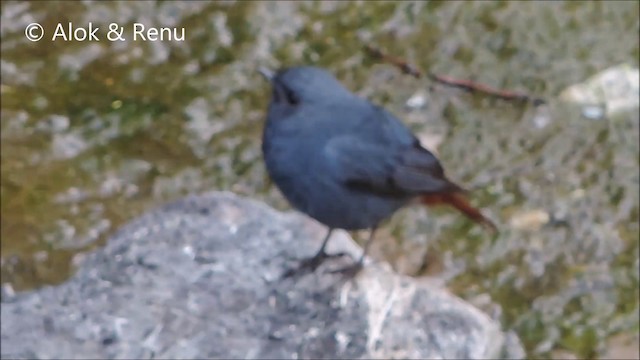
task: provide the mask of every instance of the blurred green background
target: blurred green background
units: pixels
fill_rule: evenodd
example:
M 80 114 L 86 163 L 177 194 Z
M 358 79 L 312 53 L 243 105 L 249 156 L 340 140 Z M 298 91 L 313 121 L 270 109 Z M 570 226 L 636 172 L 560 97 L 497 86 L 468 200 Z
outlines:
M 265 2 L 129 2 L 1 2 L 1 263 L 3 287 L 21 291 L 59 283 L 73 274 L 73 258 L 102 245 L 119 226 L 147 210 L 184 195 L 211 190 L 228 190 L 261 200 L 280 209 L 290 208 L 267 178 L 260 154 L 260 138 L 269 89 L 255 71 L 258 66 L 318 65 L 330 69 L 346 86 L 391 110 L 413 128 L 427 146 L 437 152 L 450 177 L 472 190 L 473 203 L 483 208 L 502 230 L 495 240 L 456 213 L 444 209 L 406 208 L 381 229 L 373 254 L 407 275 L 441 278 L 451 290 L 487 312 L 519 336 L 530 358 L 599 358 L 637 355 L 639 298 L 638 213 L 639 120 L 637 108 L 611 116 L 589 116 L 582 106 L 557 100 L 563 89 L 606 69 L 624 63 L 638 68 L 640 22 L 637 1 L 590 2 L 572 1 L 542 2 Z M 409 77 L 389 65 L 376 62 L 361 49 L 371 43 L 427 71 L 539 95 L 550 101 L 542 106 L 501 101 Z M 185 28 L 185 41 L 131 41 L 132 24 L 137 21 L 151 26 Z M 101 42 L 50 40 L 57 23 L 83 26 L 90 22 L 101 29 Z M 25 26 L 38 21 L 48 35 L 36 43 L 25 39 Z M 110 22 L 125 26 L 125 42 L 109 42 L 105 37 Z M 424 106 L 406 106 L 409 98 L 422 100 Z

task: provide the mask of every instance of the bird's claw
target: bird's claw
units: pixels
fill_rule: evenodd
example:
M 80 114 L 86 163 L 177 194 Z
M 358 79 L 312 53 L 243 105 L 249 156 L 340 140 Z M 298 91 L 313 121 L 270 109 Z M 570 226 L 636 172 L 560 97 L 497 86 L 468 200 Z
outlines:
M 358 261 L 350 265 L 343 267 L 330 271 L 330 273 L 335 274 L 341 274 L 345 277 L 351 278 L 356 276 L 364 267 L 362 261 Z
M 285 279 L 291 277 L 295 275 L 301 275 L 307 273 L 314 272 L 326 259 L 348 256 L 349 254 L 345 252 L 341 252 L 330 254 L 328 254 L 324 251 L 317 254 L 312 257 L 299 260 L 298 266 L 292 267 L 285 271 L 281 277 L 281 279 Z

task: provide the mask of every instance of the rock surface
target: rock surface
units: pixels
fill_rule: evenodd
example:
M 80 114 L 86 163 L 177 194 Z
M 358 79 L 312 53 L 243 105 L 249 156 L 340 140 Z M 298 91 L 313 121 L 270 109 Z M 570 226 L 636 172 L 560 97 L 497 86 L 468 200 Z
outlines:
M 594 75 L 585 81 L 571 86 L 562 91 L 558 97 L 562 100 L 586 105 L 583 109 L 583 114 L 587 117 L 595 116 L 598 106 L 603 106 L 608 117 L 616 117 L 619 113 L 632 112 L 636 112 L 640 106 L 640 69 L 627 64 L 620 65 L 608 68 Z
M 308 256 L 316 251 L 326 229 L 297 213 L 280 213 L 260 203 L 228 193 L 210 193 L 185 198 L 142 216 L 117 232 L 105 247 L 85 257 L 75 276 L 65 284 L 11 297 L 3 296 L 1 330 L 2 358 L 291 358 L 453 358 L 480 359 L 513 355 L 513 350 L 504 352 L 509 339 L 488 316 L 440 287 L 393 273 L 385 263 L 370 263 L 356 278 L 350 280 L 327 271 L 352 262 L 349 257 L 327 260 L 315 273 L 282 280 L 278 277 L 295 262 L 292 258 Z M 343 232 L 335 232 L 328 251 L 346 251 L 356 256 L 361 249 Z

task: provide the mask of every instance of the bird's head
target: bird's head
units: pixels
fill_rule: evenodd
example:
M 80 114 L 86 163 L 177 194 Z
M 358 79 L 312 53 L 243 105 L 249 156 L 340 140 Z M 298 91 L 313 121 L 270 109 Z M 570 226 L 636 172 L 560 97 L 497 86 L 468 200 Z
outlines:
M 338 100 L 342 98 L 353 96 L 333 75 L 326 71 L 316 67 L 306 66 L 301 66 L 282 69 L 277 71 L 273 71 L 265 68 L 260 68 L 259 71 L 271 84 L 272 88 L 272 103 L 293 106 L 300 104 L 320 103 L 324 103 Z

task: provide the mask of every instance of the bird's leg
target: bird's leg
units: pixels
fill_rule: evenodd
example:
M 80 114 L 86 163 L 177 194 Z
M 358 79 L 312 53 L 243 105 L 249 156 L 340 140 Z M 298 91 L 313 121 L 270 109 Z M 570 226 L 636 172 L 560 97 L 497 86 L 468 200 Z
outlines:
M 328 232 L 324 239 L 320 248 L 317 252 L 311 259 L 328 257 L 327 256 L 327 252 L 326 254 L 325 249 L 328 243 L 330 238 L 333 231 L 333 229 L 329 228 Z
M 329 258 L 337 257 L 341 257 L 347 255 L 347 253 L 343 252 L 332 254 L 327 254 L 325 250 L 331 236 L 333 230 L 331 227 L 324 239 L 322 244 L 320 248 L 315 255 L 309 258 L 301 259 L 299 265 L 296 267 L 288 269 L 282 276 L 282 278 L 287 278 L 292 276 L 297 273 L 312 272 L 325 260 Z
M 361 256 L 358 262 L 361 266 L 362 264 L 363 266 L 364 260 L 368 252 L 368 250 L 370 246 L 373 241 L 376 229 L 376 227 L 373 227 L 370 232 L 369 237 L 364 246 L 362 255 Z
M 341 273 L 348 277 L 352 277 L 356 275 L 362 269 L 364 264 L 364 260 L 366 257 L 369 248 L 373 241 L 376 229 L 375 225 L 371 230 L 368 239 L 365 243 L 362 254 L 358 261 L 348 266 L 335 270 L 331 271 L 331 273 Z

